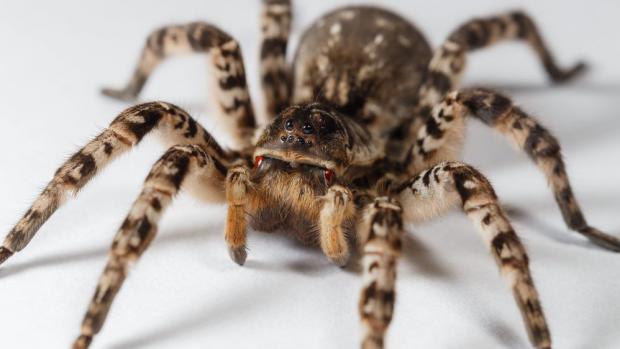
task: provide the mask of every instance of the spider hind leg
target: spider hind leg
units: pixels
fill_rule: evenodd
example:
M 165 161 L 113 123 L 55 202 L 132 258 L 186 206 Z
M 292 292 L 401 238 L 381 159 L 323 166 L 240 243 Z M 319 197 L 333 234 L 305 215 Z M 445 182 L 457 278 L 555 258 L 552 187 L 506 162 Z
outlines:
M 462 134 L 462 126 L 466 116 L 470 115 L 496 130 L 506 137 L 521 150 L 527 153 L 532 160 L 545 175 L 567 226 L 572 230 L 581 234 L 597 245 L 620 253 L 620 238 L 604 233 L 588 224 L 573 192 L 562 156 L 559 143 L 555 137 L 535 119 L 514 105 L 508 97 L 490 90 L 476 88 L 450 92 L 431 112 L 431 116 L 420 130 L 413 151 L 410 168 L 414 171 L 427 164 L 433 164 L 449 155 L 456 157 L 450 146 L 454 136 L 453 128 L 461 129 L 457 134 Z
M 598 246 L 615 251 L 620 253 L 620 239 L 602 232 L 588 224 L 574 194 L 569 181 L 558 140 L 543 126 L 535 119 L 513 104 L 509 98 L 489 90 L 473 89 L 464 91 L 461 95 L 462 103 L 467 106 L 471 114 L 487 125 L 500 132 L 519 148 L 525 152 L 545 175 L 567 226 L 571 229 L 581 234 Z
M 250 142 L 256 125 L 254 111 L 247 84 L 244 64 L 239 43 L 232 37 L 212 24 L 201 22 L 194 22 L 183 25 L 176 25 L 164 27 L 155 31 L 149 35 L 131 79 L 125 87 L 121 89 L 104 88 L 101 93 L 110 97 L 125 100 L 133 100 L 139 94 L 150 75 L 166 58 L 181 54 L 198 53 L 209 53 L 211 61 L 210 67 L 213 76 L 212 91 L 214 98 L 213 105 L 221 117 L 220 122 L 225 125 L 234 138 L 236 149 L 240 150 L 250 146 Z
M 466 60 L 468 52 L 488 47 L 496 43 L 509 40 L 522 41 L 529 45 L 540 59 L 547 74 L 553 82 L 559 83 L 568 81 L 580 74 L 586 67 L 584 63 L 578 63 L 566 69 L 559 66 L 534 22 L 528 15 L 520 11 L 516 11 L 500 15 L 487 17 L 470 20 L 457 28 L 434 54 L 429 64 L 427 77 L 420 89 L 420 110 L 424 116 L 428 115 L 433 106 L 440 102 L 445 93 L 458 87 L 465 70 Z
M 266 119 L 270 121 L 280 112 L 290 105 L 291 85 L 291 67 L 286 61 L 286 54 L 291 25 L 292 10 L 290 0 L 263 0 L 261 16 L 261 40 L 260 63 L 261 85 L 265 103 L 266 115 Z

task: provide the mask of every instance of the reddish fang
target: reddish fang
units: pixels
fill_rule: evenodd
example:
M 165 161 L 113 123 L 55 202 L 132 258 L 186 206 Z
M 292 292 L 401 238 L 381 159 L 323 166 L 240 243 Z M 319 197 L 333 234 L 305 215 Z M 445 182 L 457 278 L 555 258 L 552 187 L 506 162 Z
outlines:
M 264 159 L 264 157 L 262 156 L 256 156 L 254 162 L 254 166 L 255 168 L 259 168 L 262 163 Z
M 333 176 L 334 174 L 332 170 L 325 169 L 327 170 L 324 170 L 324 177 L 327 184 L 331 184 L 333 179 Z

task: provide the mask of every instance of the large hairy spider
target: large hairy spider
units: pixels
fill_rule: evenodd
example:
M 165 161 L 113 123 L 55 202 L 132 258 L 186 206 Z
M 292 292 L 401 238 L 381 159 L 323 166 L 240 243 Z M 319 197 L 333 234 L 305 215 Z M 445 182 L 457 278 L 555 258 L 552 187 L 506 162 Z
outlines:
M 518 39 L 532 46 L 554 83 L 570 80 L 585 68 L 581 63 L 568 70 L 558 67 L 530 17 L 519 11 L 463 23 L 435 52 L 412 23 L 391 12 L 373 7 L 348 7 L 326 14 L 305 32 L 291 65 L 285 59 L 291 21 L 290 0 L 263 0 L 261 59 L 261 79 L 269 124 L 258 127 L 248 90 L 240 48 L 235 39 L 213 25 L 201 22 L 164 27 L 150 34 L 132 78 L 123 90 L 105 89 L 103 94 L 126 100 L 134 100 L 155 68 L 167 57 L 185 53 L 209 52 L 214 79 L 215 105 L 221 109 L 221 124 L 227 125 L 235 141 L 234 149 L 223 149 L 189 114 L 170 103 L 152 102 L 130 107 L 115 118 L 107 129 L 67 160 L 6 238 L 0 250 L 0 264 L 25 247 L 41 226 L 70 195 L 78 192 L 100 170 L 119 155 L 136 145 L 154 130 L 171 146 L 153 167 L 113 242 L 108 260 L 73 347 L 86 349 L 100 329 L 133 261 L 137 260 L 155 236 L 159 219 L 181 188 L 209 200 L 228 203 L 225 238 L 231 258 L 241 266 L 247 258 L 246 233 L 248 224 L 257 231 L 287 231 L 303 242 L 319 245 L 326 257 L 341 267 L 348 263 L 353 245 L 359 248 L 364 283 L 359 302 L 364 348 L 380 348 L 393 313 L 396 270 L 404 223 L 428 221 L 457 205 L 472 220 L 513 291 L 531 341 L 535 348 L 551 348 L 551 337 L 530 272 L 526 253 L 486 177 L 470 166 L 457 161 L 462 147 L 467 117 L 472 116 L 500 132 L 528 154 L 546 176 L 568 227 L 608 250 L 620 251 L 620 240 L 588 225 L 571 190 L 557 140 L 532 117 L 514 105 L 508 97 L 486 89 L 458 89 L 468 52 L 502 41 Z

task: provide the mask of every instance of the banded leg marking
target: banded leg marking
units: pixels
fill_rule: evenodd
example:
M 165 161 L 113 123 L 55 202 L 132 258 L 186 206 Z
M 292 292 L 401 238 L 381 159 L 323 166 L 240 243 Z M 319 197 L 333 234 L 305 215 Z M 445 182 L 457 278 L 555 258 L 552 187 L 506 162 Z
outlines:
M 367 349 L 376 349 L 383 348 L 385 332 L 391 321 L 394 309 L 395 295 L 396 267 L 397 260 L 402 248 L 402 239 L 403 227 L 401 215 L 401 208 L 397 202 L 386 197 L 379 197 L 365 207 L 358 228 L 359 240 L 362 252 L 363 278 L 363 289 L 360 297 L 359 308 L 363 329 L 362 348 Z
M 263 6 L 261 16 L 261 31 L 262 35 L 261 42 L 260 62 L 261 84 L 264 96 L 267 121 L 271 121 L 275 116 L 290 104 L 291 87 L 291 73 L 289 64 L 286 61 L 286 53 L 291 25 L 291 0 L 263 0 Z
M 201 22 L 196 22 L 185 25 L 178 25 L 165 27 L 155 31 L 148 37 L 137 65 L 131 78 L 124 89 L 103 89 L 102 93 L 110 97 L 126 100 L 133 100 L 139 94 L 150 75 L 163 60 L 169 57 L 182 54 L 197 53 L 209 53 L 211 57 L 212 72 L 214 79 L 213 94 L 215 98 L 215 106 L 224 117 L 220 121 L 227 127 L 237 142 L 236 148 L 242 149 L 249 146 L 256 125 L 254 111 L 247 86 L 245 70 L 241 50 L 237 42 L 228 34 L 210 24 Z
M 97 287 L 81 326 L 80 335 L 74 343 L 73 349 L 87 349 L 93 338 L 101 329 L 114 299 L 127 275 L 130 265 L 136 262 L 156 235 L 158 221 L 184 183 L 189 179 L 197 179 L 203 182 L 216 180 L 222 186 L 226 173 L 222 169 L 222 164 L 217 165 L 217 160 L 205 152 L 202 147 L 193 145 L 179 145 L 171 148 L 156 162 L 146 179 L 142 191 L 132 206 L 127 217 L 121 226 L 112 244 L 107 264 L 101 276 Z
M 568 81 L 585 69 L 584 63 L 579 63 L 568 69 L 564 69 L 558 66 L 555 59 L 548 48 L 532 19 L 525 13 L 518 11 L 502 15 L 476 19 L 465 23 L 452 33 L 447 40 L 434 54 L 429 65 L 429 74 L 420 89 L 420 113 L 427 117 L 433 106 L 437 105 L 446 92 L 458 87 L 464 71 L 467 52 L 486 47 L 501 41 L 512 40 L 521 40 L 526 42 L 536 53 L 542 62 L 547 74 L 553 81 L 558 83 Z
M 555 137 L 535 119 L 514 105 L 509 98 L 493 91 L 478 88 L 449 93 L 439 105 L 433 109 L 432 116 L 420 130 L 410 165 L 410 169 L 418 169 L 425 165 L 430 165 L 447 158 L 446 154 L 454 155 L 452 143 L 457 143 L 462 137 L 462 126 L 450 131 L 453 126 L 462 124 L 466 115 L 472 115 L 505 136 L 521 150 L 525 151 L 544 174 L 552 190 L 565 222 L 570 229 L 580 233 L 599 246 L 616 251 L 620 251 L 620 239 L 605 233 L 589 225 L 584 216 L 571 187 L 562 157 L 559 143 Z
M 219 147 L 211 135 L 183 110 L 171 104 L 160 102 L 151 102 L 129 108 L 119 114 L 112 122 L 109 127 L 75 154 L 58 169 L 51 180 L 29 209 L 6 237 L 0 252 L 0 264 L 16 252 L 21 251 L 31 240 L 42 225 L 63 203 L 67 199 L 69 194 L 76 195 L 81 188 L 102 169 L 115 158 L 140 142 L 145 135 L 155 129 L 159 130 L 165 142 L 173 144 L 196 144 L 206 149 L 221 163 L 225 164 L 230 162 L 231 156 Z
M 343 186 L 335 185 L 328 189 L 328 191 L 322 199 L 324 203 L 319 216 L 319 227 L 320 245 L 325 255 L 335 264 L 341 266 L 345 266 L 349 259 L 350 255 L 347 236 L 344 228 L 344 224 L 353 218 L 355 211 L 352 192 Z
M 485 244 L 495 259 L 503 277 L 511 287 L 525 324 L 531 342 L 537 348 L 551 348 L 551 338 L 535 287 L 529 269 L 529 262 L 524 248 L 502 209 L 491 185 L 480 173 L 471 167 L 457 162 L 443 162 L 420 173 L 397 189 L 404 211 L 403 215 L 406 221 L 421 222 L 429 219 L 460 203 L 464 212 L 472 221 L 481 235 Z
M 467 106 L 471 114 L 489 126 L 495 129 L 505 136 L 520 149 L 526 152 L 533 161 L 544 174 L 552 190 L 565 222 L 570 229 L 580 233 L 596 244 L 604 248 L 620 252 L 620 239 L 602 232 L 588 224 L 572 190 L 561 153 L 560 144 L 552 134 L 535 119 L 514 105 L 511 100 L 507 97 L 489 90 L 477 89 L 470 89 L 462 92 L 459 97 L 463 105 Z
M 433 108 L 430 116 L 423 125 L 419 128 L 417 136 L 410 155 L 407 160 L 408 172 L 412 174 L 419 173 L 420 171 L 441 161 L 458 159 L 463 147 L 465 132 L 465 121 L 462 114 L 464 107 L 456 102 L 457 92 L 451 92 L 446 95 L 442 101 Z

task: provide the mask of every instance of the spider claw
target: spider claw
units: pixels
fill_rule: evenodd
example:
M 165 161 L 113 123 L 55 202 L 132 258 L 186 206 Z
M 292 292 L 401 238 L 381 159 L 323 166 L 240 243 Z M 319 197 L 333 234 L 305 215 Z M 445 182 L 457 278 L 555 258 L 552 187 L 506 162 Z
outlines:
M 75 341 L 72 347 L 72 349 L 85 349 L 89 347 L 91 342 L 92 342 L 92 336 L 82 335 L 80 335 Z
M 608 234 L 604 233 L 597 229 L 592 227 L 587 227 L 578 231 L 588 238 L 594 244 L 603 248 L 616 252 L 620 252 L 620 239 Z
M 247 250 L 245 246 L 240 246 L 242 247 L 230 247 L 228 248 L 229 254 L 232 260 L 236 263 L 241 266 L 243 266 L 246 260 L 247 256 Z
M 347 253 L 343 253 L 343 254 L 335 256 L 328 256 L 328 259 L 332 262 L 338 266 L 342 268 L 346 267 L 346 266 L 348 263 L 350 255 Z
M 1 248 L 0 246 L 0 265 L 1 265 L 9 258 L 15 253 L 11 251 L 10 250 L 2 246 Z
M 111 98 L 129 102 L 133 101 L 136 99 L 136 95 L 130 91 L 126 89 L 101 88 L 101 93 L 106 96 Z
M 585 62 L 581 61 L 576 64 L 572 67 L 568 69 L 563 69 L 556 67 L 550 68 L 550 73 L 552 81 L 559 84 L 567 82 L 587 71 L 588 66 Z

